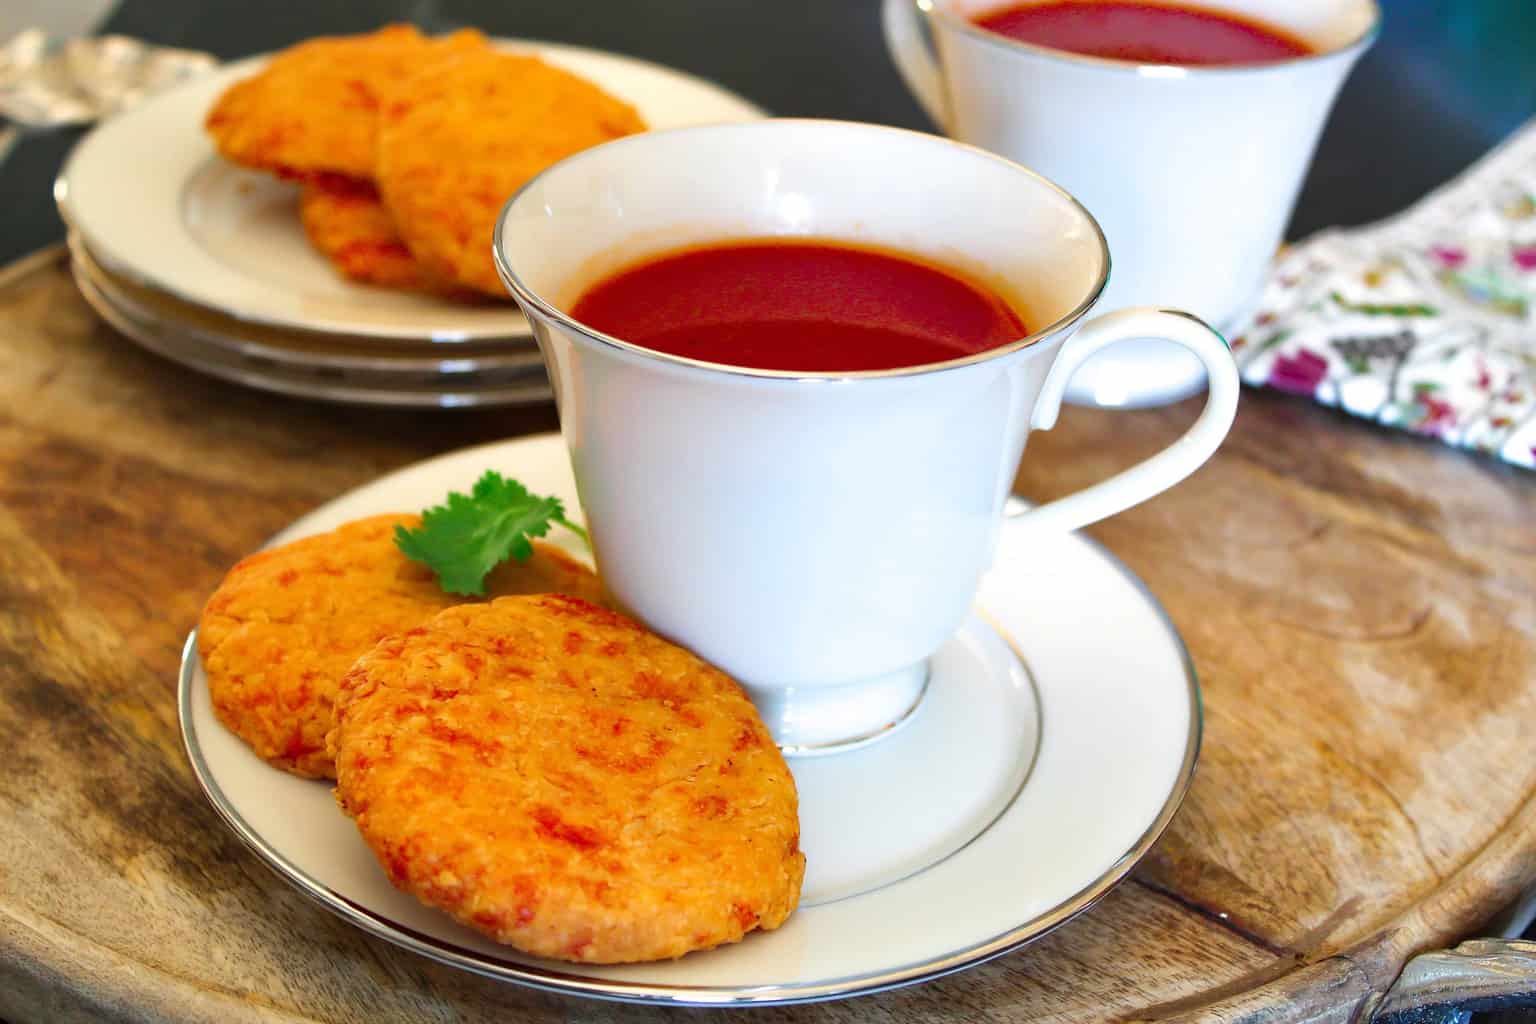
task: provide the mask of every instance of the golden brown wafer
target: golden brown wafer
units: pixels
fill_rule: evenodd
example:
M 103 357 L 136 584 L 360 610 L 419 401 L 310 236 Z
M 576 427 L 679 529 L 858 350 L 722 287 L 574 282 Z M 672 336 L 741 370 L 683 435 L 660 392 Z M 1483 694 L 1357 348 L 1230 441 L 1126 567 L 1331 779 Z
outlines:
M 300 210 L 303 226 L 312 244 L 344 277 L 366 284 L 406 290 L 433 290 L 430 281 L 403 241 L 372 183 L 332 176 L 306 184 L 301 192 Z
M 455 54 L 415 73 L 387 92 L 382 112 L 376 177 L 382 196 L 409 248 L 430 274 L 498 298 L 507 297 L 490 257 L 495 220 L 507 199 L 533 175 L 574 152 L 645 129 L 635 109 L 585 80 L 536 58 L 484 50 Z
M 738 685 L 718 670 L 620 615 L 575 598 L 546 594 L 450 608 L 417 629 L 386 639 L 358 660 L 343 682 L 331 744 L 338 768 L 337 795 L 395 885 L 501 942 L 538 956 L 593 963 L 658 960 L 739 940 L 751 930 L 777 928 L 797 905 L 804 871 L 794 781 L 760 718 Z
M 249 556 L 234 567 L 203 608 L 197 637 L 214 709 L 221 721 L 274 766 L 306 777 L 334 777 L 334 764 L 324 745 L 340 681 L 355 659 L 384 637 L 409 629 L 465 599 L 442 591 L 430 569 L 407 559 L 393 543 L 395 525 L 419 526 L 419 516 L 385 515 L 352 522 L 334 530 Z M 559 591 L 601 601 L 601 588 L 593 573 L 557 548 L 535 540 L 533 556 L 526 563 L 504 562 L 486 581 L 491 595 Z
M 468 29 L 437 39 L 428 38 L 410 25 L 391 25 L 363 35 L 313 38 L 281 52 L 259 73 L 235 83 L 221 95 L 207 115 L 205 125 L 221 154 L 231 161 L 300 180 L 328 172 L 366 180 L 373 176 L 376 156 L 381 89 L 445 55 L 486 48 L 484 36 Z

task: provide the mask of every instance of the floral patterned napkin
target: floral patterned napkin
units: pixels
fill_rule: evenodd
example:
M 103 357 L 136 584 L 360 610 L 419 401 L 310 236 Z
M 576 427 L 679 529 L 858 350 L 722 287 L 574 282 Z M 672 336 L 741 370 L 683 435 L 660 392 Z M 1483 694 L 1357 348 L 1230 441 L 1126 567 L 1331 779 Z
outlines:
M 1249 325 L 1231 341 L 1245 382 L 1307 396 L 1388 426 L 1409 430 L 1496 456 L 1526 468 L 1536 468 L 1536 123 L 1535 119 L 1465 173 L 1394 218 L 1364 228 L 1323 232 L 1281 253 Z

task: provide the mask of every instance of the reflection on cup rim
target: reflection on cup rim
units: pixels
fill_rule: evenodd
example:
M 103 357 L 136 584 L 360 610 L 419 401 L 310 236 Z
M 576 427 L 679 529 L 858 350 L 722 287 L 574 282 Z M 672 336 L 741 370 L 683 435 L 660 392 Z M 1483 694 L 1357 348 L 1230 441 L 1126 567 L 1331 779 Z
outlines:
M 597 345 L 619 349 L 652 360 L 725 375 L 784 381 L 843 381 L 913 377 L 963 368 L 1018 352 L 1069 329 L 1086 315 L 1104 291 L 1110 274 L 1110 255 L 1103 229 L 1083 204 L 1063 188 L 1029 168 L 984 149 L 940 136 L 888 126 L 826 119 L 773 118 L 760 121 L 699 125 L 644 132 L 614 140 L 570 156 L 530 179 L 506 202 L 497 220 L 493 238 L 493 257 L 501 278 L 518 301 Z M 1019 340 L 953 360 L 879 370 L 849 371 L 786 371 L 722 364 L 661 352 L 609 335 L 578 321 L 530 288 L 510 264 L 503 243 L 511 210 L 527 192 L 568 167 L 614 147 L 631 146 L 690 134 L 726 131 L 775 131 L 787 126 L 822 126 L 850 131 L 887 133 L 966 152 L 971 156 L 1001 164 L 1064 198 L 1093 230 L 1101 256 L 1097 278 L 1085 297 L 1066 314 Z
M 1382 22 L 1382 12 L 1379 0 L 1364 0 L 1371 13 L 1370 22 L 1358 35 L 1344 44 L 1294 57 L 1258 63 L 1197 65 L 1187 64 L 1148 64 L 1089 55 L 1023 41 L 982 28 L 952 8 L 952 0 L 912 0 L 923 14 L 940 18 L 970 36 L 1001 47 L 1069 64 L 1077 64 L 1105 71 L 1118 72 L 1152 78 L 1173 78 L 1257 74 L 1286 69 L 1362 51 L 1370 46 L 1379 34 Z

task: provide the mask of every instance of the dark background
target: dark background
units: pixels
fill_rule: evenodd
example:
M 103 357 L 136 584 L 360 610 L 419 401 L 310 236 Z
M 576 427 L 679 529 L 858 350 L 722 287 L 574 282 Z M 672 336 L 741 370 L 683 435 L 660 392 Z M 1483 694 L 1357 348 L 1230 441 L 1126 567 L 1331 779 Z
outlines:
M 877 0 L 334 0 L 123 0 L 100 29 L 176 46 L 205 50 L 225 59 L 276 49 L 311 35 L 362 31 L 392 20 L 409 20 L 432 32 L 473 25 L 491 34 L 569 42 L 646 58 L 710 78 L 780 115 L 837 117 L 932 130 L 884 54 Z M 1386 16 L 1383 34 L 1344 88 L 1289 227 L 1293 238 L 1326 226 L 1366 223 L 1395 212 L 1468 165 L 1536 112 L 1536 0 L 1381 0 Z M 0 168 L 0 265 L 63 237 L 48 188 L 77 131 L 24 138 Z M 5 0 L 0 0 L 0 33 L 11 29 L 3 21 Z M 132 202 L 132 182 L 124 182 L 124 201 Z
M 366 30 L 390 20 L 409 20 L 432 32 L 471 25 L 493 34 L 578 43 L 654 60 L 710 78 L 780 115 L 837 117 L 932 130 L 884 54 L 876 0 L 332 0 L 123 0 L 101 29 L 211 53 L 227 59 L 279 48 L 306 36 Z M 1536 2 L 1530 0 L 1381 0 L 1387 13 L 1382 37 L 1345 87 L 1290 226 L 1292 238 L 1331 224 L 1360 224 L 1392 213 L 1462 169 L 1536 110 Z M 0 168 L 0 206 L 7 212 L 0 238 L 0 265 L 63 236 L 47 189 L 76 132 L 26 138 Z

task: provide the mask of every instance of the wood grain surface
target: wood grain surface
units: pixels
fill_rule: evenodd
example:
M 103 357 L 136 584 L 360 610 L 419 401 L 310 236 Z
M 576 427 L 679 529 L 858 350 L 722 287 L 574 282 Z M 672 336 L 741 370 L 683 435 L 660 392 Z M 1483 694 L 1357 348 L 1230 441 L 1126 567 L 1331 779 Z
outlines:
M 1460 939 L 1536 880 L 1536 476 L 1373 427 L 1293 399 L 1249 391 L 1225 449 L 1187 484 L 1092 531 L 1157 592 L 1186 639 L 1204 683 L 1207 731 L 1199 774 L 1183 811 L 1141 869 L 1097 908 L 1029 948 L 949 979 L 883 995 L 808 1007 L 738 1011 L 761 1021 L 1360 1021 L 1411 954 Z M 459 446 L 556 427 L 553 410 L 400 414 L 289 401 L 210 380 L 142 352 L 94 320 L 54 255 L 0 276 L 0 811 L 0 1017 L 25 1021 L 639 1021 L 728 1017 L 726 1012 L 649 1010 L 546 996 L 444 968 L 357 933 L 269 874 L 219 822 L 198 792 L 181 749 L 174 704 L 178 652 L 203 600 L 231 564 L 301 513 L 383 472 Z M 1018 489 L 1037 500 L 1066 493 L 1156 450 L 1194 418 L 1188 404 L 1133 414 L 1069 409 L 1056 431 L 1033 438 Z

